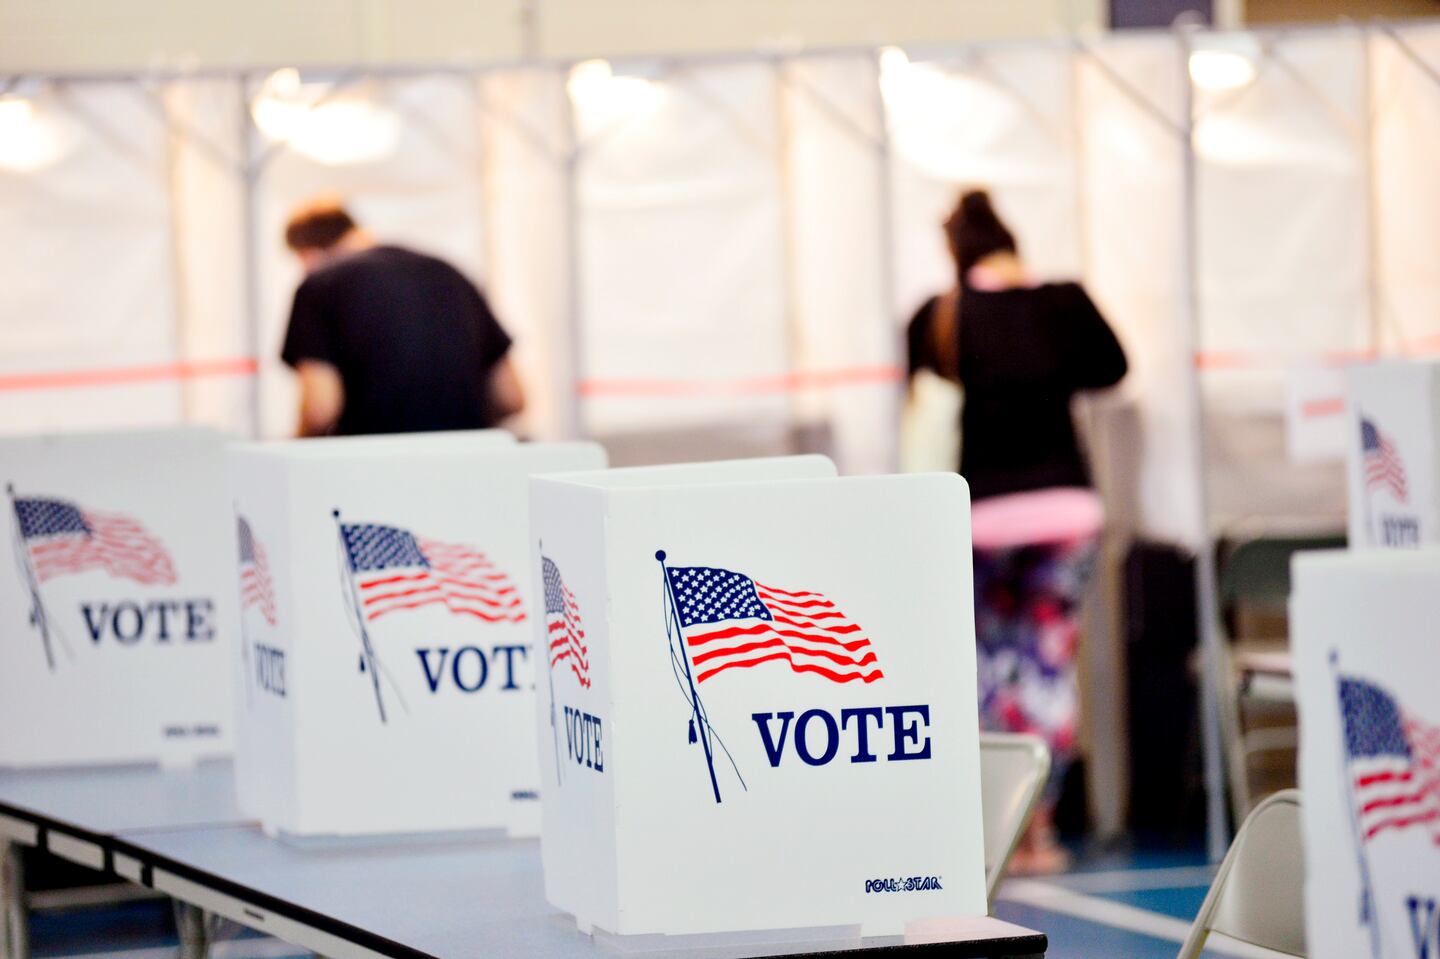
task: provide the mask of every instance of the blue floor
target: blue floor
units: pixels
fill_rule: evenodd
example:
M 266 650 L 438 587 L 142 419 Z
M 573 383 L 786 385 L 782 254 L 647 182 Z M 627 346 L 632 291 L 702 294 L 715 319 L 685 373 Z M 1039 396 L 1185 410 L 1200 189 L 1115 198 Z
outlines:
M 1202 904 L 1211 872 L 1200 852 L 1077 851 L 1073 868 L 1063 875 L 1014 883 L 1008 896 L 1004 887 L 994 913 L 1003 919 L 1048 934 L 1050 959 L 1090 959 L 1114 956 L 1129 959 L 1170 959 L 1178 953 L 1180 937 Z M 31 919 L 32 950 L 36 959 L 56 959 L 126 952 L 124 959 L 161 959 L 176 946 L 175 921 L 168 901 L 142 901 L 35 913 Z M 215 959 L 287 959 L 308 954 L 240 927 L 229 926 L 220 932 L 224 943 L 214 951 Z M 1034 902 L 1056 892 L 1069 897 L 1063 907 L 1047 908 Z

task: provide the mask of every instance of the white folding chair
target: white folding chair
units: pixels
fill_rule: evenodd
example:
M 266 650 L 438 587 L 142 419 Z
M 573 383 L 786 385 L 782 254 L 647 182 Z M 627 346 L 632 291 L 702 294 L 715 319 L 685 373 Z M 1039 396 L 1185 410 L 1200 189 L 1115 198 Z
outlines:
M 1304 860 L 1300 821 L 1301 792 L 1292 789 L 1277 792 L 1258 804 L 1245 820 L 1226 855 L 1179 954 L 1179 959 L 1194 959 L 1199 956 L 1211 932 L 1290 956 L 1306 957 L 1304 900 Z
M 1050 769 L 1051 759 L 1048 747 L 1042 739 L 1032 735 L 997 733 L 982 733 L 980 737 L 980 762 L 985 861 L 987 876 L 987 902 L 992 907 L 1001 880 L 1018 843 L 1028 827 L 1043 791 Z

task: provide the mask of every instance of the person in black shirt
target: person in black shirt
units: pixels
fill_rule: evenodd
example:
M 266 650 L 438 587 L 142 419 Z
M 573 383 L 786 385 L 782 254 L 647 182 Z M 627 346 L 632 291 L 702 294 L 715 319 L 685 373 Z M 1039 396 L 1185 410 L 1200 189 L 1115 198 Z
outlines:
M 1076 752 L 1078 700 L 1076 669 L 1080 607 L 1096 552 L 1104 515 L 1072 422 L 1071 402 L 1076 393 L 1115 385 L 1128 371 L 1123 348 L 1082 287 L 1076 283 L 1033 283 L 1027 275 L 1014 238 L 982 190 L 966 192 L 944 227 L 957 268 L 956 288 L 922 305 L 908 327 L 910 373 L 929 368 L 963 387 L 960 470 L 971 488 L 978 680 L 982 726 L 992 730 L 1038 734 L 1046 740 L 1052 753 L 1052 775 L 1033 823 L 1012 861 L 1012 871 L 1034 873 L 1058 871 L 1067 860 L 1055 837 L 1053 811 L 1063 777 Z
M 508 354 L 512 340 L 494 316 L 481 292 L 454 267 L 436 258 L 394 246 L 377 245 L 338 202 L 317 200 L 294 213 L 286 227 L 286 241 L 307 274 L 296 292 L 281 356 L 300 379 L 300 435 L 391 433 L 492 427 L 523 408 L 523 391 Z

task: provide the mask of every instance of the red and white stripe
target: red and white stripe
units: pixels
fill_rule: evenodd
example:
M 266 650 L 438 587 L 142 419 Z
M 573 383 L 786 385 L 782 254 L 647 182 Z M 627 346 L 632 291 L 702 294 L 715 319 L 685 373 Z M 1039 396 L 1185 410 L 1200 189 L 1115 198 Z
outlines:
M 547 622 L 552 668 L 563 663 L 568 664 L 582 688 L 589 688 L 591 684 L 589 673 L 588 648 L 585 643 L 585 635 L 578 605 L 572 592 L 561 582 L 561 587 L 565 608 L 564 613 L 547 613 Z
M 111 575 L 148 585 L 174 584 L 178 579 L 172 559 L 163 543 L 135 520 L 122 515 L 86 511 L 82 515 L 91 532 L 68 532 L 29 541 L 29 549 L 36 577 L 41 582 L 60 576 L 102 568 Z
M 1403 463 L 1398 450 L 1388 436 L 1380 433 L 1378 437 L 1380 446 L 1378 450 L 1368 451 L 1364 457 L 1365 482 L 1367 489 L 1384 488 L 1388 489 L 1398 502 L 1404 503 L 1408 496 L 1407 479 Z
M 252 539 L 251 547 L 255 558 L 241 565 L 240 580 L 242 608 L 255 607 L 270 626 L 277 625 L 277 610 L 272 581 L 265 552 L 260 543 Z
M 731 669 L 755 667 L 768 662 L 786 662 L 794 672 L 816 674 L 838 683 L 857 681 L 867 684 L 884 677 L 870 640 L 861 629 L 820 592 L 789 591 L 755 582 L 757 594 L 771 613 L 772 621 L 755 618 L 708 626 L 685 637 L 699 683 Z
M 1405 731 L 1411 747 L 1412 759 L 1408 762 L 1397 756 L 1373 757 L 1354 763 L 1357 816 L 1363 839 L 1369 840 L 1385 831 L 1423 826 L 1433 843 L 1440 844 L 1440 729 L 1406 718 Z
M 408 570 L 392 568 L 372 572 L 357 583 L 361 605 L 367 620 L 373 620 L 395 611 L 418 608 L 430 604 L 442 604 L 452 613 L 474 616 L 487 622 L 523 622 L 526 618 L 522 598 L 508 575 L 493 565 L 483 553 L 463 544 L 452 544 L 416 537 L 416 544 L 431 566 Z

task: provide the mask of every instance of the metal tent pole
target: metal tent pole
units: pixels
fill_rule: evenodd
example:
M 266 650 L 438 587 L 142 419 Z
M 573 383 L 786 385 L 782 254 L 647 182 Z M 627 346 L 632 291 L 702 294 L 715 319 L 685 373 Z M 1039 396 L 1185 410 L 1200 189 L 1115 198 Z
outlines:
M 1199 280 L 1197 159 L 1194 140 L 1195 118 L 1194 87 L 1189 74 L 1191 34 L 1183 28 L 1176 31 L 1183 103 L 1182 180 L 1183 229 L 1181 238 L 1180 307 L 1186 339 L 1191 405 L 1190 425 L 1197 475 L 1195 513 L 1199 525 L 1195 567 L 1197 624 L 1201 653 L 1201 721 L 1206 809 L 1207 850 L 1211 861 L 1219 862 L 1228 850 L 1229 838 L 1219 696 L 1222 673 L 1222 654 L 1215 551 L 1212 536 L 1208 482 L 1206 424 L 1202 376 L 1199 362 L 1202 340 Z
M 578 174 L 583 149 L 574 106 L 566 84 L 569 67 L 560 68 L 559 94 L 564 115 L 564 133 L 567 139 L 563 165 L 563 197 L 565 224 L 567 299 L 568 369 L 558 381 L 570 384 L 567 391 L 566 432 L 569 437 L 576 438 L 585 435 L 584 414 L 580 390 L 584 365 L 583 337 L 583 262 L 579 232 L 580 222 Z

